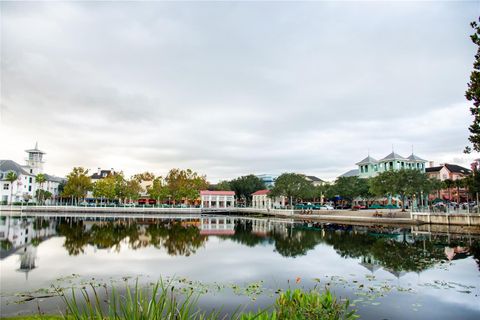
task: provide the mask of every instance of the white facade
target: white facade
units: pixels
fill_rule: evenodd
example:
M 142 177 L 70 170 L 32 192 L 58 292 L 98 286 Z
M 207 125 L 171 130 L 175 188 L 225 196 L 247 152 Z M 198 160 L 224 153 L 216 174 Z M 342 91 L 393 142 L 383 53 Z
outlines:
M 22 168 L 23 167 L 11 160 L 0 160 L 0 200 L 2 203 L 23 202 L 33 199 L 36 189 L 36 185 L 35 176 Z M 6 179 L 9 172 L 15 172 L 17 176 L 17 180 L 12 183 Z
M 10 203 L 36 201 L 35 196 L 37 190 L 41 188 L 42 189 L 48 191 L 52 194 L 52 199 L 46 201 L 47 205 L 55 202 L 59 195 L 59 186 L 63 179 L 46 174 L 45 175 L 46 181 L 40 186 L 36 181 L 36 175 L 41 173 L 44 174 L 43 169 L 44 160 L 43 159 L 44 152 L 38 149 L 38 144 L 36 144 L 34 149 L 26 150 L 28 156 L 26 159 L 26 165 L 22 166 L 11 160 L 0 160 L 0 201 L 3 203 Z M 15 172 L 17 176 L 17 180 L 12 183 L 6 180 L 8 172 Z
M 261 209 L 272 209 L 281 208 L 285 207 L 285 197 L 282 196 L 273 198 L 269 197 L 270 190 L 260 190 L 252 194 L 252 208 Z
M 201 208 L 230 208 L 235 206 L 235 193 L 232 191 L 213 191 L 204 190 L 200 191 L 201 203 Z

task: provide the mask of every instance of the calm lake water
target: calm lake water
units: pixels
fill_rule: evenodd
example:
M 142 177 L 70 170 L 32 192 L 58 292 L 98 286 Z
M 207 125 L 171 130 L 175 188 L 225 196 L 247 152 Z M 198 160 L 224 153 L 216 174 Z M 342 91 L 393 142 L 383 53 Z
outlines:
M 52 297 L 52 286 L 65 288 L 104 283 L 124 288 L 126 283 L 132 284 L 136 281 L 145 284 L 162 279 L 171 279 L 178 290 L 191 288 L 204 293 L 199 300 L 200 307 L 207 310 L 222 307 L 222 313 L 232 312 L 242 303 L 248 311 L 272 305 L 278 289 L 296 288 L 329 287 L 338 297 L 349 298 L 363 319 L 480 319 L 480 239 L 471 235 L 447 235 L 418 232 L 396 227 L 371 227 L 313 223 L 296 223 L 286 220 L 222 217 L 180 217 L 173 219 L 86 219 L 71 217 L 17 217 L 1 216 L 0 221 L 1 316 L 7 316 L 42 311 L 50 314 L 65 309 L 59 297 Z

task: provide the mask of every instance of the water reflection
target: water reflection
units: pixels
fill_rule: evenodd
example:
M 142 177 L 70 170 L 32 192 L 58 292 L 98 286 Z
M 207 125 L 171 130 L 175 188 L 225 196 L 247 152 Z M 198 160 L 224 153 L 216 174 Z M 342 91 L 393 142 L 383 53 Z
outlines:
M 317 223 L 294 223 L 290 221 L 276 221 L 264 219 L 221 217 L 203 217 L 183 219 L 130 219 L 116 220 L 112 219 L 44 218 L 21 218 L 3 216 L 0 220 L 1 259 L 15 253 L 20 255 L 20 263 L 18 271 L 27 272 L 35 267 L 36 247 L 43 241 L 54 235 L 64 236 L 63 246 L 70 256 L 83 255 L 87 246 L 119 252 L 124 244 L 134 250 L 141 248 L 154 247 L 163 250 L 171 256 L 188 256 L 193 255 L 204 246 L 210 236 L 252 247 L 269 244 L 281 256 L 291 258 L 303 256 L 320 244 L 329 245 L 343 258 L 358 258 L 360 264 L 372 272 L 381 268 L 399 277 L 406 272 L 420 272 L 430 268 L 441 261 L 464 259 L 473 255 L 480 269 L 480 247 L 476 237 L 469 235 L 445 235 L 422 231 L 378 226 L 371 227 Z

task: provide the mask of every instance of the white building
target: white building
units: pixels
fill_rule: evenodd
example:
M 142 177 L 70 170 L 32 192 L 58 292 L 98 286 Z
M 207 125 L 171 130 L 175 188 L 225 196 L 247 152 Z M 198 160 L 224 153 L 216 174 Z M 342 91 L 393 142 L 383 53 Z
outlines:
M 269 197 L 270 190 L 259 190 L 252 194 L 252 208 L 261 209 L 268 209 L 281 208 L 285 207 L 285 197 L 282 196 L 273 198 Z
M 0 160 L 0 201 L 4 204 L 15 202 L 25 202 L 33 198 L 36 190 L 35 176 L 21 166 L 17 163 L 11 160 Z M 13 182 L 7 181 L 7 176 L 9 172 L 13 172 L 17 175 L 17 180 Z
M 47 204 L 54 203 L 59 196 L 59 186 L 65 179 L 49 175 L 44 173 L 43 168 L 44 161 L 43 158 L 44 152 L 38 149 L 38 142 L 33 149 L 26 150 L 28 156 L 25 160 L 27 165 L 22 166 L 11 160 L 0 160 L 0 200 L 2 203 L 21 202 L 27 202 L 31 200 L 36 201 L 35 196 L 37 189 L 41 188 L 42 189 L 48 191 L 52 194 L 52 198 L 46 201 Z M 7 179 L 8 172 L 15 172 L 17 176 L 17 180 L 11 184 Z M 39 174 L 45 174 L 46 181 L 40 186 L 36 181 L 36 176 Z
M 200 192 L 201 202 L 201 208 L 230 208 L 235 206 L 235 191 L 217 191 L 201 190 Z

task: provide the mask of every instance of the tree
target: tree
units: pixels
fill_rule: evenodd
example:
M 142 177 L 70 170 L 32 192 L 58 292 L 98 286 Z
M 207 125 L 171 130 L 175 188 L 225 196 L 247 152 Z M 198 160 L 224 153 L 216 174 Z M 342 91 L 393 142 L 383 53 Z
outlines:
M 110 175 L 97 181 L 95 183 L 93 186 L 93 196 L 98 199 L 99 198 L 108 200 L 112 200 L 115 199 L 116 195 L 115 190 L 115 181 L 116 183 L 114 176 Z
M 447 189 L 448 189 L 449 198 L 450 202 L 452 197 L 451 193 L 451 190 L 455 183 L 454 182 L 452 179 L 447 179 L 443 181 L 444 184 Z
M 351 203 L 357 197 L 369 198 L 370 196 L 368 181 L 367 179 L 363 179 L 356 176 L 352 176 L 350 177 L 340 177 L 336 180 L 333 188 L 336 194 Z
M 71 197 L 75 200 L 78 205 L 79 198 L 84 198 L 89 190 L 91 190 L 92 186 L 91 178 L 88 175 L 88 170 L 81 167 L 74 167 L 71 173 L 67 174 L 67 181 L 64 188 L 62 195 L 66 197 Z
M 198 199 L 200 190 L 207 189 L 208 185 L 207 181 L 205 176 L 200 175 L 190 169 L 185 170 L 175 169 L 171 169 L 165 179 L 167 183 L 171 198 L 175 201 L 183 201 L 181 200 L 192 201 Z
M 229 181 L 225 180 L 223 180 L 218 183 L 213 185 L 209 185 L 208 189 L 212 191 L 232 191 L 231 186 Z
M 471 27 L 474 29 L 474 33 L 470 37 L 472 41 L 477 47 L 477 51 L 473 65 L 473 69 L 470 77 L 470 81 L 468 84 L 468 88 L 465 94 L 466 100 L 473 102 L 473 106 L 470 107 L 470 111 L 474 119 L 472 124 L 469 128 L 470 133 L 469 140 L 473 146 L 473 150 L 480 152 L 480 25 L 475 21 L 471 23 Z M 471 148 L 467 146 L 464 152 L 469 154 L 471 152 Z
M 170 194 L 170 192 L 166 182 L 165 181 L 161 176 L 159 176 L 154 179 L 151 187 L 147 188 L 147 192 L 152 199 L 156 199 L 158 202 L 166 200 Z
M 251 194 L 259 190 L 267 189 L 264 183 L 261 179 L 251 173 L 250 175 L 242 176 L 233 180 L 228 183 L 232 191 L 234 191 L 237 197 L 246 201 L 246 205 L 251 202 L 251 198 L 252 198 Z
M 284 173 L 278 177 L 275 182 L 275 185 L 272 189 L 269 195 L 272 197 L 283 196 L 288 198 L 290 202 L 290 206 L 294 205 L 293 204 L 293 200 L 297 201 L 296 200 L 300 198 L 304 198 L 308 194 L 308 190 L 312 189 L 312 184 L 306 179 L 304 175 L 295 173 Z
M 132 178 L 126 181 L 126 198 L 133 200 L 137 200 L 139 198 L 140 194 L 143 190 L 141 185 L 139 181 L 133 177 Z
M 42 191 L 43 189 L 43 185 L 46 181 L 46 177 L 45 174 L 41 173 L 38 173 L 36 177 L 36 181 L 39 185 L 39 187 Z M 36 198 L 40 201 L 38 202 L 42 203 L 44 199 L 42 196 L 45 194 L 41 192 L 37 195 L 39 196 L 36 195 Z
M 386 171 L 379 174 L 379 175 L 370 179 L 370 191 L 374 194 L 380 196 L 390 196 L 399 195 L 402 200 L 402 210 L 405 211 L 405 204 L 407 197 L 413 197 L 413 196 L 423 192 L 428 191 L 429 187 L 430 181 L 426 175 L 418 170 L 414 169 L 404 169 L 396 171 Z
M 18 176 L 16 172 L 12 171 L 9 171 L 6 176 L 6 180 L 10 182 L 10 204 L 14 203 L 13 202 L 13 183 L 17 180 Z
M 41 189 L 37 189 L 35 193 L 35 197 L 38 199 L 42 199 L 42 201 L 46 201 L 44 200 L 49 199 L 52 197 L 52 193 L 48 191 Z

